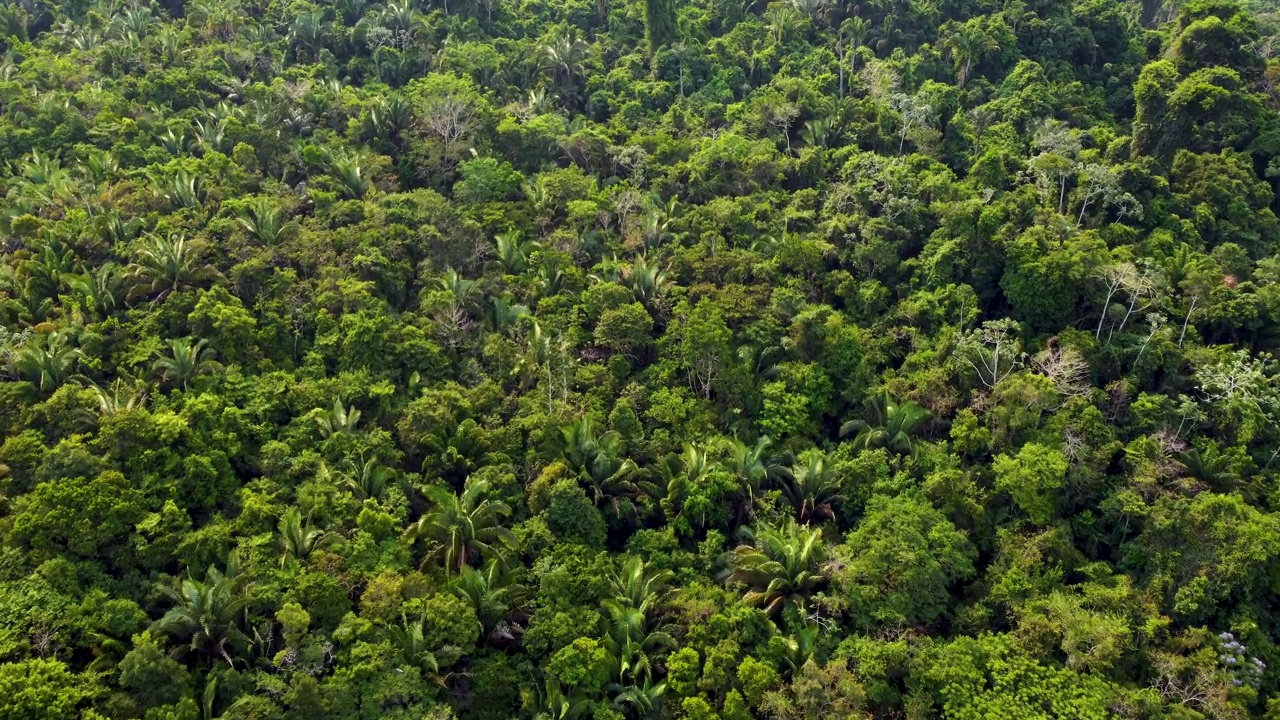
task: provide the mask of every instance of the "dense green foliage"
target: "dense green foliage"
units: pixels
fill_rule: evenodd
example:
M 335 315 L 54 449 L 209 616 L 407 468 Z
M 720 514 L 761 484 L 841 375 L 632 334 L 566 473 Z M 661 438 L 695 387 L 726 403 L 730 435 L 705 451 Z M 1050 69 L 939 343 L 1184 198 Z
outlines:
M 1280 268 L 1280 68 L 1275 21 L 1262 6 L 1215 0 L 1158 5 L 1099 0 L 900 1 L 444 0 L 17 0 L 0 4 L 0 360 L 0 720 L 759 718 L 1280 718 Z

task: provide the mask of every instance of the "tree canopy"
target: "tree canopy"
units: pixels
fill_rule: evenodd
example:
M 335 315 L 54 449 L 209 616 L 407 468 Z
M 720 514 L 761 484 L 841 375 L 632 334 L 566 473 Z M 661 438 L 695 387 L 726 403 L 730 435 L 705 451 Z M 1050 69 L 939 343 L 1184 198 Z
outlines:
M 1280 718 L 1280 63 L 1277 7 L 1261 0 L 971 2 L 738 0 L 11 0 L 0 12 L 0 720 L 639 720 L 1081 718 L 1168 720 Z

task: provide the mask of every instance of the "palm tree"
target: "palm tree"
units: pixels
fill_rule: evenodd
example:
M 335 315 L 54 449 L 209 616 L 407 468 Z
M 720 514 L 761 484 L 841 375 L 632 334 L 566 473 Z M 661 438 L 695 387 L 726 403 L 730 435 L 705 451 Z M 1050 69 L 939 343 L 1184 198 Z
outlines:
M 620 710 L 630 709 L 638 718 L 659 718 L 662 706 L 661 701 L 667 687 L 665 683 L 654 683 L 648 678 L 641 686 L 632 686 L 624 688 L 615 696 L 612 702 L 613 707 Z
M 92 271 L 87 270 L 78 274 L 67 274 L 63 278 L 83 315 L 89 318 L 102 320 L 107 318 L 117 309 L 124 294 L 126 277 L 123 269 L 114 263 L 108 262 Z
M 192 0 L 186 7 L 186 16 L 190 24 L 201 28 L 203 33 L 207 36 L 229 41 L 235 33 L 235 29 L 246 20 L 239 2 L 220 0 Z
M 186 136 L 184 132 L 175 133 L 172 128 L 168 128 L 165 133 L 160 136 L 161 143 L 169 153 L 176 157 L 180 156 L 185 151 L 187 144 Z
M 221 100 L 211 108 L 205 107 L 205 114 L 212 120 L 222 122 L 231 119 L 243 119 L 247 113 L 246 109 L 227 100 Z
M 294 19 L 287 35 L 288 44 L 299 58 L 305 57 L 316 58 L 330 31 L 329 25 L 325 18 L 326 13 L 322 8 L 306 12 L 299 13 Z
M 670 50 L 678 65 L 679 75 L 679 92 L 682 99 L 685 97 L 685 72 L 688 61 L 692 56 L 689 46 L 682 41 L 678 41 L 671 46 Z
M 806 122 L 800 133 L 801 140 L 808 146 L 822 148 L 826 148 L 837 139 L 836 128 L 831 118 L 819 117 Z
M 505 275 L 521 275 L 528 267 L 528 254 L 541 249 L 541 245 L 535 241 L 523 242 L 521 234 L 517 229 L 507 233 L 500 233 L 495 235 L 496 258 L 495 262 Z
M 282 210 L 266 196 L 260 196 L 239 212 L 237 221 L 248 233 L 260 243 L 267 246 L 273 246 L 295 233 L 300 228 L 296 222 L 284 220 Z
M 429 650 L 424 630 L 425 617 L 413 622 L 402 616 L 401 626 L 391 626 L 387 630 L 392 646 L 398 650 L 403 661 L 408 665 L 419 668 L 432 677 L 439 672 L 440 664 L 436 654 Z M 448 646 L 445 650 L 460 654 L 460 648 Z
M 589 717 L 595 710 L 596 705 L 592 699 L 579 692 L 566 696 L 557 681 L 548 677 L 543 686 L 538 689 L 536 701 L 529 703 L 541 709 L 534 716 L 534 720 L 577 720 L 584 717 Z
M 636 515 L 636 502 L 641 495 L 653 495 L 655 490 L 651 484 L 636 477 L 639 468 L 632 460 L 622 457 L 621 445 L 622 436 L 614 430 L 597 435 L 592 421 L 588 418 L 582 418 L 561 431 L 565 440 L 564 459 L 569 467 L 590 490 L 597 506 L 609 509 L 616 518 Z
M 616 601 L 645 613 L 663 596 L 665 587 L 675 576 L 673 570 L 654 570 L 640 556 L 631 556 L 623 564 L 620 570 L 612 572 L 610 578 Z
M 193 126 L 193 134 L 197 145 L 205 152 L 221 151 L 223 148 L 227 124 L 225 120 L 213 120 L 195 119 Z M 193 205 L 184 205 L 182 207 L 193 207 Z
M 482 571 L 464 565 L 453 589 L 454 594 L 474 608 L 481 625 L 483 635 L 491 642 L 512 642 L 523 629 L 509 620 L 513 610 L 518 608 L 525 601 L 525 589 L 514 584 L 495 559 L 489 562 Z
M 808 17 L 812 21 L 817 22 L 818 17 L 825 5 L 825 0 L 790 0 L 791 7 L 801 14 Z
M 119 377 L 110 384 L 110 391 L 92 383 L 89 388 L 96 394 L 99 405 L 99 414 L 103 417 L 113 415 L 123 410 L 130 410 L 144 406 L 148 395 L 147 386 L 143 381 L 136 379 L 129 383 L 125 382 L 124 378 Z
M 550 259 L 545 259 L 539 267 L 538 273 L 540 296 L 545 297 L 552 297 L 558 294 L 564 286 L 564 272 Z
M 519 319 L 530 315 L 530 310 L 526 305 L 514 303 L 514 297 L 509 292 L 490 298 L 490 305 L 485 314 L 486 322 L 490 330 L 508 335 L 517 325 Z
M 841 61 L 840 66 L 838 90 L 838 97 L 845 98 L 846 74 L 844 59 L 848 59 L 848 75 L 852 76 L 856 70 L 857 50 L 865 41 L 869 32 L 869 24 L 865 19 L 855 16 L 842 22 L 839 28 L 837 52 Z
M 778 345 L 757 346 L 749 343 L 738 348 L 737 354 L 740 366 L 752 376 L 755 385 L 760 386 L 766 381 L 775 379 L 779 373 L 779 365 L 785 358 L 784 349 Z
M 412 38 L 424 27 L 424 18 L 410 0 L 391 0 L 376 17 L 379 25 L 403 37 Z
M 28 294 L 43 298 L 57 298 L 65 277 L 73 272 L 79 263 L 73 250 L 69 247 L 59 250 L 63 243 L 43 243 L 39 253 L 21 261 L 18 265 L 19 276 L 25 278 L 25 289 Z
M 426 488 L 425 493 L 433 508 L 408 527 L 403 536 L 409 543 L 419 539 L 427 539 L 432 546 L 424 561 L 439 556 L 443 561 L 446 573 L 459 572 L 474 561 L 488 556 L 503 561 L 504 550 L 517 546 L 516 536 L 500 523 L 512 512 L 505 503 L 489 500 L 485 497 L 491 489 L 487 481 L 468 478 L 461 495 L 456 495 L 444 487 L 435 485 Z
M 393 91 L 385 95 L 380 96 L 369 109 L 369 126 L 375 136 L 379 138 L 388 139 L 397 144 L 401 141 L 401 132 L 409 129 L 413 123 L 413 109 L 411 103 L 398 91 Z
M 544 177 L 536 177 L 521 184 L 521 191 L 525 196 L 530 206 L 538 217 L 547 220 L 554 209 L 554 200 L 548 183 Z M 530 92 L 530 103 L 534 102 L 538 94 Z
M 469 308 L 473 303 L 474 297 L 478 289 L 477 281 L 469 279 L 459 273 L 453 267 L 447 267 L 445 271 L 437 281 L 438 287 L 452 295 L 454 305 L 460 308 Z
M 1203 454 L 1199 449 L 1193 448 L 1175 454 L 1174 459 L 1188 475 L 1218 492 L 1229 492 L 1238 482 L 1240 478 L 1232 466 L 1230 458 L 1218 451 L 1216 447 L 1210 445 Z
M 18 376 L 33 381 L 41 391 L 56 389 L 70 377 L 75 366 L 82 356 L 81 350 L 71 347 L 65 335 L 57 330 L 40 337 L 29 339 L 9 355 L 11 368 Z
M 642 231 L 644 238 L 644 245 L 646 250 L 655 250 L 662 245 L 665 241 L 678 239 L 682 235 L 673 231 L 673 221 L 676 217 L 679 207 L 678 199 L 673 197 L 664 202 L 656 192 L 652 197 L 650 207 L 646 210 L 642 223 Z
M 782 650 L 781 654 L 793 677 L 797 674 L 800 670 L 815 654 L 820 629 L 818 625 L 805 624 L 794 637 L 784 637 L 778 639 Z
M 572 94 L 575 77 L 583 70 L 584 62 L 590 52 L 590 47 L 587 43 L 567 32 L 550 41 L 543 49 L 545 66 L 562 89 L 562 95 Z
M 150 38 L 152 46 L 156 48 L 163 63 L 167 65 L 171 65 L 176 62 L 178 58 L 187 53 L 190 49 L 186 44 L 180 31 L 169 25 L 164 25 Z
M 354 154 L 341 154 L 330 160 L 329 173 L 339 184 L 339 189 L 350 199 L 362 199 L 372 187 L 372 182 L 365 177 L 366 170 L 359 156 Z
M 684 516 L 686 508 L 685 502 L 691 490 L 705 485 L 709 474 L 714 467 L 705 448 L 697 445 L 686 444 L 680 456 L 671 455 L 666 458 L 660 469 L 666 481 L 666 496 L 661 502 L 662 509 L 671 521 Z M 697 507 L 701 510 L 701 514 L 695 518 L 697 527 L 706 527 L 708 511 L 714 509 L 707 503 L 700 503 Z
M 377 457 L 366 459 L 362 458 L 358 464 L 349 459 L 345 461 L 343 470 L 332 470 L 322 464 L 319 471 L 327 476 L 336 476 L 342 485 L 352 492 L 355 497 L 362 500 L 367 499 L 380 500 L 388 485 L 395 477 L 395 471 L 381 464 Z M 358 416 L 359 410 L 353 410 Z
M 619 684 L 634 684 L 651 680 L 653 671 L 652 653 L 661 648 L 674 647 L 676 643 L 670 634 L 659 628 L 651 629 L 645 614 L 642 610 L 613 600 L 606 600 L 603 604 L 604 614 L 601 619 L 603 634 L 603 646 L 611 655 L 613 676 Z
M 102 188 L 105 189 L 109 180 L 119 172 L 119 158 L 110 151 L 96 150 L 88 153 L 80 167 L 84 173 Z
M 135 285 L 127 295 L 134 297 L 141 295 L 156 295 L 155 301 L 161 300 L 171 293 L 182 289 L 226 280 L 211 264 L 201 264 L 200 256 L 204 247 L 176 233 L 165 237 L 152 234 L 146 237 L 134 263 L 129 266 L 129 274 Z
M 942 45 L 950 54 L 957 70 L 957 82 L 960 87 L 964 87 L 974 64 L 980 62 L 989 53 L 999 49 L 999 44 L 979 23 L 978 18 L 974 18 L 959 26 L 943 41 Z
M 789 519 L 779 527 L 764 526 L 744 533 L 749 542 L 740 545 L 726 555 L 727 567 L 720 575 L 727 585 L 743 585 L 750 589 L 743 599 L 750 604 L 762 606 L 765 610 L 772 613 L 790 600 L 802 606 L 806 598 L 827 579 L 829 570 L 826 564 L 826 547 L 822 540 L 820 530 L 806 528 Z
M 290 557 L 302 562 L 316 549 L 326 543 L 330 537 L 328 533 L 304 523 L 300 510 L 295 507 L 285 511 L 278 524 L 278 530 L 280 534 L 279 543 L 283 552 L 280 563 L 283 569 Z
M 887 391 L 870 404 L 873 418 L 871 423 L 861 420 L 855 420 L 844 423 L 840 430 L 841 437 L 856 432 L 854 444 L 865 449 L 884 448 L 897 454 L 913 454 L 915 447 L 912 436 L 921 424 L 930 418 L 932 414 L 913 402 L 899 403 L 891 398 Z
M 117 16 L 118 26 L 140 38 L 146 37 L 150 32 L 151 28 L 156 24 L 156 19 L 150 8 L 134 8 L 125 11 L 122 15 Z
M 139 236 L 144 226 L 142 218 L 131 218 L 127 221 L 122 219 L 119 213 L 112 210 L 93 217 L 93 224 L 104 241 L 110 243 L 122 245 L 131 241 Z
M 208 341 L 204 339 L 197 340 L 193 343 L 191 337 L 169 339 L 168 344 L 168 354 L 164 355 L 158 352 L 152 366 L 163 382 L 180 383 L 183 390 L 187 389 L 190 382 L 201 375 L 212 373 L 221 367 L 213 358 L 216 352 L 206 346 Z
M 647 307 L 652 308 L 661 295 L 673 286 L 674 282 L 667 277 L 666 272 L 655 262 L 650 264 L 643 255 L 638 255 L 630 267 L 624 267 L 622 271 L 622 277 L 625 284 L 631 288 L 637 300 Z
M 335 399 L 333 409 L 328 412 L 322 412 L 314 418 L 322 436 L 326 438 L 342 433 L 354 433 L 362 412 L 353 405 L 349 407 L 344 406 L 340 399 Z
M 782 486 L 783 494 L 795 510 L 798 522 L 807 523 L 815 517 L 834 518 L 834 512 L 830 504 L 840 496 L 840 483 L 821 450 L 814 448 L 804 452 L 786 473 L 787 482 Z
M 804 18 L 802 14 L 791 5 L 773 5 L 766 13 L 766 18 L 775 44 L 783 44 L 798 30 Z
M 71 171 L 61 166 L 61 161 L 34 150 L 29 159 L 10 169 L 13 177 L 9 182 L 10 191 L 9 196 L 19 208 L 37 210 L 57 206 L 76 196 L 78 191 L 78 181 Z M 46 98 L 56 99 L 56 95 L 51 93 Z
M 786 476 L 786 468 L 769 451 L 772 446 L 772 439 L 768 436 L 761 436 L 754 444 L 749 445 L 735 437 L 727 442 L 726 453 L 720 464 L 738 479 L 746 497 L 748 508 L 754 504 L 754 499 L 771 483 Z
M 237 575 L 233 570 L 225 575 L 214 567 L 209 567 L 203 582 L 189 577 L 182 580 L 177 587 L 161 586 L 159 591 L 176 604 L 151 626 L 152 631 L 187 641 L 187 645 L 176 649 L 177 655 L 192 650 L 208 655 L 220 657 L 230 664 L 235 665 L 228 650 L 239 644 L 249 644 L 250 640 L 241 628 L 243 619 L 241 615 L 249 600 L 245 592 L 249 583 L 247 575 Z

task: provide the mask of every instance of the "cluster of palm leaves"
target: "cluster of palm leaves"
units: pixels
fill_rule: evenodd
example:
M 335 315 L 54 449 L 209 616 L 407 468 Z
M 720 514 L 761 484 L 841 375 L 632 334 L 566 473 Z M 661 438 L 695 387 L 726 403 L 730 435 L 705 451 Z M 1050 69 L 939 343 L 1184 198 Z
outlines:
M 610 578 L 614 596 L 603 603 L 604 614 L 602 626 L 606 648 L 612 652 L 617 660 L 615 676 L 619 682 L 630 681 L 634 683 L 652 679 L 653 664 L 649 653 L 655 649 L 674 646 L 674 641 L 659 625 L 651 623 L 649 618 L 658 612 L 658 604 L 663 598 L 666 587 L 674 578 L 672 570 L 651 568 L 641 557 L 631 556 Z
M 680 516 L 684 499 L 705 482 L 713 468 L 729 472 L 740 484 L 734 524 L 746 523 L 753 514 L 757 502 L 774 489 L 799 523 L 806 524 L 834 518 L 837 503 L 844 497 L 845 482 L 822 450 L 814 448 L 797 455 L 773 452 L 773 440 L 765 435 L 750 444 L 734 437 L 704 445 L 687 445 L 681 455 L 668 457 L 655 468 L 642 468 L 624 454 L 622 436 L 614 431 L 598 432 L 590 419 L 580 419 L 562 430 L 564 441 L 563 459 L 571 471 L 576 475 L 601 509 L 617 518 L 635 518 L 656 499 L 669 516 Z M 897 455 L 914 453 L 914 437 L 930 414 L 912 402 L 898 403 L 885 393 L 871 403 L 870 419 L 847 422 L 841 432 L 857 432 L 853 442 L 862 449 L 884 448 Z M 696 525 L 704 525 L 707 518 L 692 518 Z M 662 480 L 664 496 L 653 480 Z
M 283 211 L 276 202 L 267 197 L 258 197 L 243 209 L 237 219 L 246 232 L 259 243 L 266 246 L 275 246 L 298 231 L 300 227 L 296 222 L 285 219 Z
M 480 571 L 465 565 L 452 584 L 452 593 L 474 609 L 480 626 L 481 637 L 498 646 L 514 641 L 524 631 L 520 624 L 526 616 L 525 604 L 528 596 L 527 590 L 512 579 L 497 561 L 492 561 Z M 426 676 L 443 685 L 446 678 L 440 670 L 455 663 L 462 654 L 462 649 L 451 644 L 432 650 L 428 645 L 425 633 L 427 617 L 421 616 L 415 620 L 402 616 L 400 625 L 388 628 L 392 646 L 398 649 L 404 662 L 423 671 Z
M 724 561 L 727 567 L 722 573 L 722 580 L 730 585 L 747 587 L 745 601 L 775 613 L 789 603 L 803 611 L 807 599 L 824 584 L 829 576 L 826 547 L 820 529 L 805 527 L 789 519 L 777 526 L 763 525 L 754 529 L 744 529 L 744 542 L 728 553 Z
M 41 390 L 51 390 L 60 386 L 71 376 L 82 354 L 77 348 L 71 347 L 69 340 L 64 333 L 55 331 L 43 335 L 29 336 L 16 347 L 9 351 L 9 366 L 19 377 L 28 378 Z
M 776 489 L 781 499 L 789 505 L 799 521 L 805 523 L 820 519 L 834 518 L 833 503 L 842 496 L 842 481 L 821 449 L 811 449 L 797 456 L 772 452 L 773 440 L 766 435 L 749 444 L 734 437 L 709 446 L 687 446 L 681 456 L 669 458 L 665 475 L 668 480 L 666 497 L 663 507 L 670 513 L 674 513 L 685 495 L 693 488 L 704 482 L 709 472 L 717 467 L 731 474 L 738 481 L 738 494 L 734 524 L 743 524 L 754 514 L 758 502 L 766 498 L 770 490 Z
M 595 503 L 616 518 L 633 518 L 637 516 L 639 508 L 657 493 L 657 489 L 641 472 L 635 461 L 624 457 L 622 450 L 622 436 L 615 431 L 598 432 L 590 418 L 584 418 L 563 429 L 564 445 L 563 457 L 568 467 L 587 488 Z
M 447 646 L 438 650 L 432 650 L 426 638 L 426 617 L 421 617 L 412 621 L 403 616 L 400 625 L 388 627 L 388 632 L 392 646 L 398 650 L 404 663 L 412 667 L 416 667 L 438 683 L 443 683 L 443 679 L 439 676 L 440 668 L 451 664 L 461 653 L 461 649 L 455 646 Z
M 344 405 L 341 399 L 335 399 L 332 409 L 327 411 L 319 410 L 313 418 L 322 437 L 328 438 L 335 435 L 356 433 L 362 413 L 357 407 Z
M 327 532 L 312 526 L 304 519 L 300 510 L 295 507 L 286 510 L 278 524 L 280 544 L 282 550 L 281 567 L 285 566 L 289 560 L 304 561 L 317 549 L 329 542 L 332 536 Z
M 137 260 L 130 267 L 130 274 L 135 284 L 128 294 L 129 299 L 145 295 L 159 301 L 171 293 L 184 289 L 225 280 L 217 269 L 202 260 L 204 248 L 201 244 L 179 234 L 171 234 L 167 236 L 149 235 L 143 240 L 137 254 Z
M 523 623 L 528 615 L 527 603 L 529 593 L 495 558 L 481 569 L 464 566 L 453 587 L 454 594 L 472 606 L 480 623 L 482 637 L 497 645 L 513 642 L 524 632 Z
M 90 269 L 58 237 L 41 241 L 26 251 L 14 269 L 0 277 L 6 297 L 1 305 L 15 324 L 36 330 L 6 344 L 9 368 L 17 376 L 31 381 L 49 392 L 71 378 L 81 353 L 73 344 L 78 335 L 77 329 L 86 323 L 104 320 L 123 310 L 127 302 L 144 296 L 159 301 L 171 293 L 225 280 L 213 266 L 202 261 L 203 246 L 180 234 L 162 235 L 149 234 L 137 240 L 135 260 L 124 268 L 110 261 Z M 154 368 L 163 381 L 184 387 L 195 377 L 217 370 L 206 340 L 187 337 L 168 340 L 166 352 L 159 353 Z M 126 223 L 117 216 L 103 216 L 90 225 L 111 241 L 126 241 L 137 233 L 136 223 Z M 73 324 L 55 332 L 49 322 L 56 298 L 69 298 L 62 310 Z
M 922 423 L 930 419 L 931 414 L 914 402 L 897 402 L 886 391 L 870 404 L 872 418 L 870 421 L 857 419 L 845 423 L 840 430 L 841 437 L 854 434 L 854 444 L 860 448 L 867 449 L 883 448 L 895 454 L 909 455 L 915 452 L 914 435 L 918 432 Z
M 508 552 L 516 547 L 517 540 L 514 534 L 501 523 L 512 511 L 507 504 L 487 498 L 491 488 L 486 480 L 467 478 L 461 495 L 441 485 L 428 486 L 424 492 L 433 507 L 404 531 L 404 539 L 409 542 L 425 540 L 430 547 L 423 561 L 440 560 L 448 574 L 461 573 L 469 566 L 483 559 L 491 559 L 503 564 Z
M 657 717 L 667 685 L 655 680 L 655 667 L 662 652 L 675 647 L 675 641 L 661 622 L 659 605 L 674 574 L 669 570 L 653 568 L 640 557 L 630 556 L 610 576 L 612 596 L 602 602 L 600 625 L 601 645 L 607 652 L 607 677 L 602 696 L 579 688 L 567 693 L 552 680 L 543 682 L 538 703 L 543 710 L 535 717 L 553 720 L 587 717 L 603 703 L 632 717 L 645 718 Z
M 160 591 L 175 604 L 152 626 L 151 630 L 187 642 L 176 647 L 175 652 L 181 654 L 194 651 L 207 657 L 220 658 L 234 666 L 233 653 L 247 649 L 253 641 L 245 631 L 245 609 L 248 603 L 247 588 L 249 584 L 249 576 L 238 574 L 233 567 L 225 573 L 211 566 L 202 581 L 189 577 L 181 580 L 176 586 L 161 586 Z
M 346 152 L 336 154 L 331 158 L 328 169 L 330 174 L 337 183 L 340 191 L 349 199 L 362 199 L 374 185 L 368 176 L 369 170 L 364 159 L 357 153 Z
M 348 458 L 344 459 L 338 467 L 332 468 L 322 463 L 318 470 L 318 475 L 323 479 L 332 479 L 352 493 L 359 500 L 367 500 L 381 501 L 388 488 L 396 478 L 396 472 L 385 465 L 376 457 L 365 458 L 362 454 L 358 461 Z
M 190 337 L 167 340 L 167 352 L 159 352 L 153 363 L 153 369 L 163 383 L 167 383 L 187 389 L 191 381 L 202 375 L 213 373 L 222 367 L 214 360 L 214 351 L 209 347 L 206 339 L 194 340 Z

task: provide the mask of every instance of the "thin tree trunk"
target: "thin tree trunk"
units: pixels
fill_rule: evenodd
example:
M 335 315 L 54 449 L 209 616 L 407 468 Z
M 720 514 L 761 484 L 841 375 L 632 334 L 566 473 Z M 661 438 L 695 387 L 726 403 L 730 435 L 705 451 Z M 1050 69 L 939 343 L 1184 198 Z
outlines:
M 1099 322 L 1095 331 L 1095 339 L 1100 338 L 1100 331 L 1106 316 L 1110 301 L 1119 285 L 1118 282 L 1109 288 L 1108 294 L 1104 303 L 1102 313 L 1100 317 Z
M 1178 344 L 1178 347 L 1181 348 L 1183 343 L 1189 322 L 1189 320 L 1194 311 L 1194 309 L 1198 300 L 1198 295 L 1193 297 L 1188 312 L 1184 320 L 1184 324 L 1181 331 Z
M 839 72 L 839 77 L 838 92 L 841 99 L 845 98 L 845 71 L 844 67 L 845 53 L 845 46 L 841 41 L 837 48 L 839 56 L 838 62 Z

